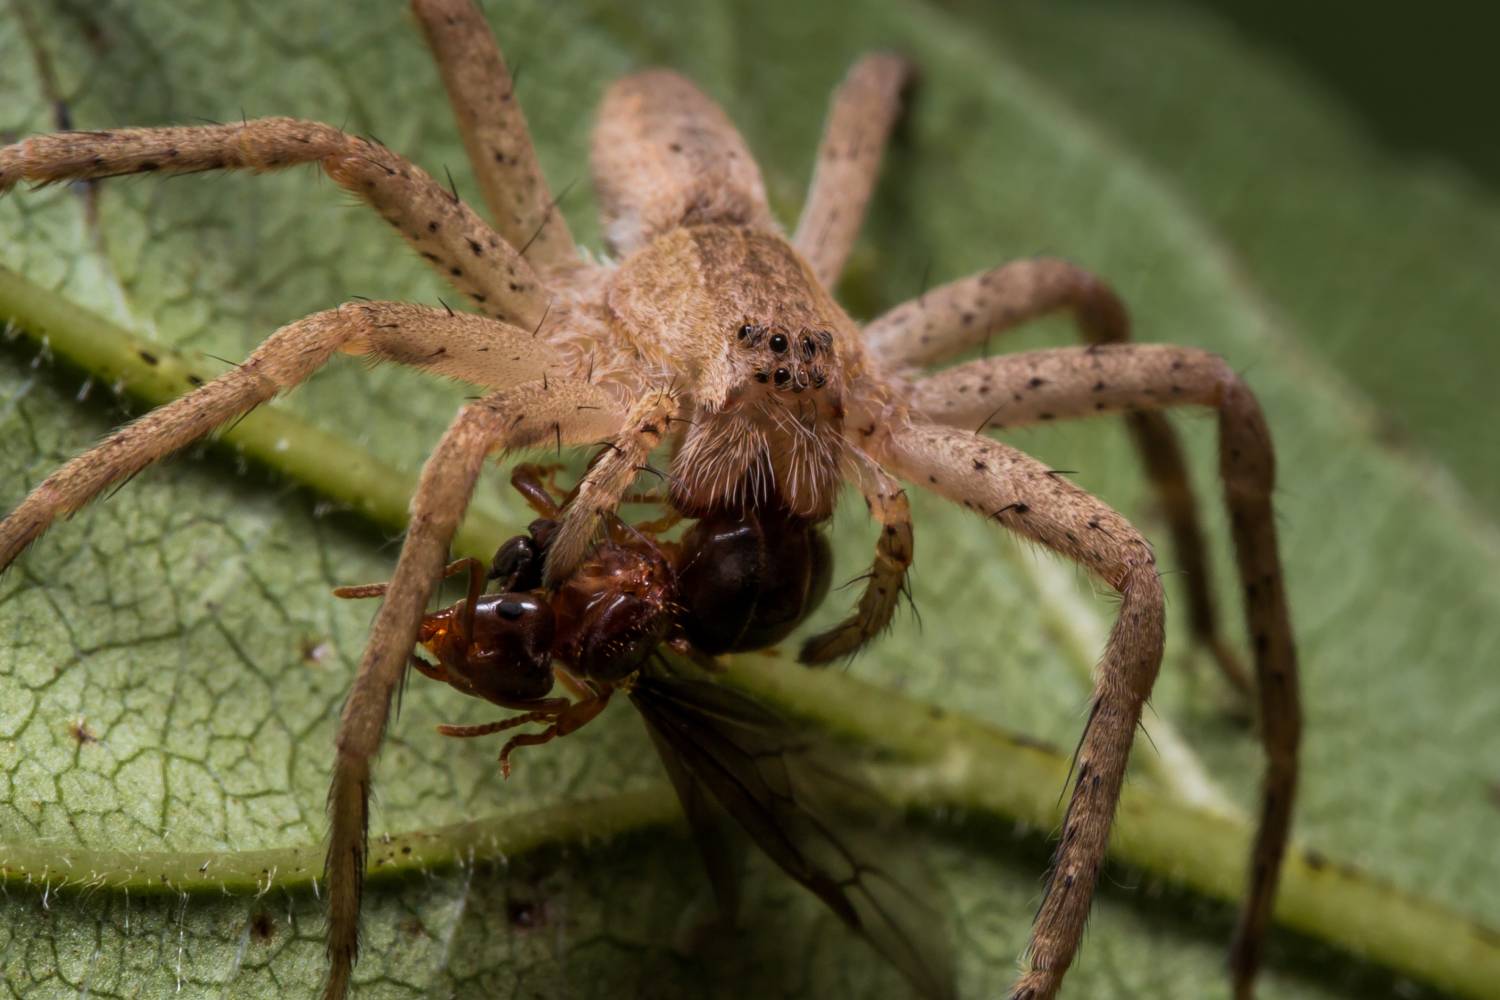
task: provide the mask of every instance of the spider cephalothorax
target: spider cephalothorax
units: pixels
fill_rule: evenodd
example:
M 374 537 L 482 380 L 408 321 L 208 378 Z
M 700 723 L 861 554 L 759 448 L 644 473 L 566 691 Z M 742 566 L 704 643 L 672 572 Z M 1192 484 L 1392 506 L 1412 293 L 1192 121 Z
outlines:
M 1300 736 L 1297 665 L 1271 507 L 1275 476 L 1269 431 L 1253 394 L 1223 359 L 1186 347 L 1130 344 L 1125 308 L 1101 280 L 1063 260 L 1023 260 L 939 287 L 859 328 L 830 297 L 857 233 L 911 66 L 887 53 L 861 59 L 835 94 L 807 202 L 790 240 L 775 225 L 755 160 L 724 112 L 682 76 L 659 69 L 627 76 L 605 94 L 591 152 L 604 230 L 617 263 L 582 258 L 541 174 L 504 62 L 473 0 L 412 0 L 449 92 L 493 225 L 421 169 L 378 143 L 320 124 L 275 118 L 208 126 L 67 133 L 34 137 L 0 149 L 0 188 L 152 171 L 271 170 L 312 163 L 381 214 L 480 314 L 388 302 L 355 302 L 289 323 L 226 374 L 139 419 L 36 485 L 0 526 L 1 569 L 55 521 L 141 469 L 304 380 L 339 352 L 398 362 L 481 386 L 487 393 L 463 407 L 423 468 L 405 541 L 340 720 L 329 808 L 329 996 L 343 996 L 356 957 L 372 763 L 455 531 L 488 455 L 540 445 L 596 447 L 605 441 L 548 537 L 538 580 L 552 594 L 568 586 L 643 469 L 666 476 L 679 511 L 777 525 L 772 534 L 797 540 L 831 511 L 841 483 L 859 490 L 880 530 L 855 611 L 801 648 L 803 662 L 822 663 L 852 653 L 891 623 L 914 551 L 905 480 L 1075 561 L 1121 598 L 1098 670 L 1048 890 L 1039 908 L 1015 1000 L 1053 997 L 1081 940 L 1133 739 L 1163 654 L 1165 599 L 1152 547 L 1127 520 L 1053 470 L 983 432 L 1112 412 L 1123 413 L 1166 513 L 1186 581 L 1190 632 L 1242 686 L 1249 683 L 1220 635 L 1197 517 L 1180 448 L 1160 409 L 1197 405 L 1217 414 L 1224 497 L 1236 550 L 1268 768 L 1246 902 L 1231 954 L 1237 997 L 1249 997 L 1288 834 Z M 1088 346 L 981 358 L 923 377 L 920 369 L 957 357 L 1032 317 L 1072 309 Z M 715 648 L 744 648 L 785 626 L 779 597 L 758 586 L 748 620 L 704 633 Z M 801 565 L 791 607 L 820 592 L 824 559 Z M 657 638 L 649 623 L 619 630 L 642 648 Z M 669 474 L 650 464 L 657 449 L 674 451 Z
M 687 371 L 687 402 L 691 407 L 673 465 L 672 501 L 685 512 L 699 514 L 722 508 L 773 503 L 805 517 L 822 518 L 830 514 L 844 471 L 845 377 L 863 362 L 855 325 L 824 291 L 806 263 L 775 232 L 722 223 L 670 230 L 623 261 L 608 293 L 612 320 L 643 355 L 669 371 Z

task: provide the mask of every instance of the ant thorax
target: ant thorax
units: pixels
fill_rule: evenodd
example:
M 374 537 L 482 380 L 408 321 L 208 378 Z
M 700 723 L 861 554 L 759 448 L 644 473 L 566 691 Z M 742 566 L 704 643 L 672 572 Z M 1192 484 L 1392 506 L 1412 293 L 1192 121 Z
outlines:
M 806 263 L 783 239 L 762 230 L 720 225 L 674 230 L 626 259 L 619 268 L 609 300 L 613 321 L 637 344 L 642 356 L 687 375 L 694 388 L 688 422 L 680 431 L 672 471 L 673 504 L 691 514 L 774 502 L 800 516 L 819 519 L 831 513 L 843 469 L 846 373 L 864 366 L 855 326 L 819 285 Z

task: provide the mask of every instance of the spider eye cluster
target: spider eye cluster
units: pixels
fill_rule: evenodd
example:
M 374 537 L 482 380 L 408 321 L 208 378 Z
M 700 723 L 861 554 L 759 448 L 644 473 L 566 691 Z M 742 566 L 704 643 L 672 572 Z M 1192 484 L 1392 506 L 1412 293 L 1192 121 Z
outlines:
M 825 330 L 802 329 L 795 332 L 776 325 L 745 323 L 739 327 L 736 337 L 739 347 L 759 354 L 753 375 L 754 380 L 761 384 L 770 384 L 779 390 L 800 393 L 808 389 L 822 389 L 828 382 L 827 364 L 834 358 L 832 334 Z

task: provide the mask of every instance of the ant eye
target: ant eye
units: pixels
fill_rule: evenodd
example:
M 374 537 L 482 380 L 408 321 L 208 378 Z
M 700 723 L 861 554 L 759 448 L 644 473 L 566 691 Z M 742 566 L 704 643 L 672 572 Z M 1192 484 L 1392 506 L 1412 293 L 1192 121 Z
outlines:
M 773 352 L 780 354 L 785 352 L 788 348 L 789 344 L 787 337 L 784 334 L 778 333 L 771 337 L 769 344 Z M 778 384 L 782 381 L 778 378 Z
M 774 374 L 774 381 L 777 386 L 781 386 L 786 384 L 790 378 L 790 372 L 785 368 L 778 368 Z

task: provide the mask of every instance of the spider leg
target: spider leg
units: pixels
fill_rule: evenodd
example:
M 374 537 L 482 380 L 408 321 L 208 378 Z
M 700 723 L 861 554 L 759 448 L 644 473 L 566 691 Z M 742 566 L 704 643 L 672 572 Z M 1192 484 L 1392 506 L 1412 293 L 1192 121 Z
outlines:
M 874 563 L 855 611 L 831 629 L 808 639 L 801 648 L 798 659 L 805 664 L 821 664 L 852 654 L 889 624 L 899 602 L 907 571 L 913 559 L 913 531 L 908 499 L 897 482 L 877 468 L 868 468 L 860 475 L 859 485 L 871 512 L 881 527 Z
M 840 275 L 863 220 L 875 183 L 888 137 L 902 110 L 902 94 L 914 78 L 915 68 L 906 58 L 893 53 L 877 53 L 865 56 L 852 67 L 834 95 L 818 152 L 816 168 L 792 244 L 805 257 L 824 286 L 831 289 Z
M 1220 357 L 1201 350 L 1168 345 L 1119 345 L 1090 348 L 1064 348 L 975 361 L 934 375 L 917 384 L 912 405 L 938 421 L 975 426 L 986 418 L 1008 427 L 1040 420 L 1076 418 L 1101 412 L 1192 405 L 1213 408 L 1219 415 L 1220 467 L 1243 587 L 1247 628 L 1252 638 L 1261 734 L 1269 761 L 1250 885 L 1232 951 L 1232 967 L 1239 996 L 1248 996 L 1270 915 L 1295 792 L 1300 722 L 1297 666 L 1271 504 L 1274 481 L 1274 459 L 1269 432 L 1257 402 L 1236 373 Z
M 514 98 L 514 85 L 498 46 L 480 8 L 471 0 L 413 0 L 412 6 L 439 69 L 475 176 L 492 219 L 507 242 L 545 270 L 578 265 L 579 256 L 565 220 L 557 209 L 534 151 L 522 106 Z
M 384 596 L 389 586 L 388 581 L 361 585 L 344 585 L 332 589 L 333 596 L 343 599 L 363 599 Z M 481 561 L 470 557 L 464 557 L 448 564 L 443 570 L 441 576 L 445 579 L 463 573 L 468 573 L 472 580 L 477 570 L 480 577 L 482 587 L 483 575 L 487 568 Z
M 670 390 L 656 389 L 637 400 L 623 421 L 619 432 L 588 470 L 565 508 L 557 531 L 549 545 L 544 572 L 544 582 L 549 587 L 556 586 L 572 572 L 587 554 L 603 516 L 615 511 L 649 455 L 661 442 L 668 430 L 670 420 L 678 413 L 678 400 Z
M 1063 309 L 1073 309 L 1084 339 L 1092 343 L 1123 341 L 1130 338 L 1129 316 L 1123 304 L 1107 283 L 1070 262 L 1050 257 L 1013 261 L 930 290 L 887 311 L 866 325 L 863 340 L 888 369 L 921 369 L 987 343 L 996 334 L 1007 332 L 1029 321 Z
M 890 434 L 881 457 L 889 470 L 1079 562 L 1122 596 L 1119 612 L 1099 667 L 1088 720 L 1075 757 L 1077 775 L 1043 900 L 1035 921 L 1028 949 L 1029 967 L 1009 993 L 1012 1000 L 1046 1000 L 1054 996 L 1081 940 L 1136 728 L 1159 667 L 1164 643 L 1164 597 L 1150 545 L 1116 512 L 1031 458 L 1006 445 L 965 431 L 918 422 Z
M 333 777 L 328 803 L 331 831 L 325 871 L 329 892 L 328 953 L 331 967 L 324 996 L 334 1000 L 345 996 L 358 950 L 358 921 L 367 847 L 368 799 L 372 759 L 382 743 L 393 692 L 401 680 L 426 606 L 445 565 L 449 543 L 467 506 L 483 462 L 491 452 L 526 447 L 553 440 L 554 433 L 575 444 L 616 433 L 622 416 L 612 397 L 594 384 L 570 379 L 535 380 L 491 395 L 463 407 L 425 464 L 411 506 L 410 527 L 340 719 Z
M 988 342 L 990 338 L 1045 314 L 1064 309 L 1073 310 L 1083 339 L 1095 345 L 1130 341 L 1130 317 L 1116 293 L 1099 278 L 1064 260 L 1040 258 L 1014 262 L 944 285 L 887 312 L 866 326 L 865 338 L 877 355 L 894 368 L 924 367 Z M 1130 409 L 1124 417 L 1170 530 L 1175 560 L 1184 572 L 1191 634 L 1210 653 L 1228 681 L 1242 694 L 1250 694 L 1250 677 L 1237 654 L 1221 635 L 1206 545 L 1180 442 L 1172 426 L 1161 413 Z M 977 385 L 975 407 L 989 402 L 991 410 L 1002 402 Z M 965 427 L 980 428 L 990 410 L 984 411 Z M 932 417 L 944 423 L 960 422 L 933 412 Z
M 298 320 L 275 332 L 241 364 L 190 393 L 153 410 L 61 467 L 33 489 L 0 525 L 0 570 L 4 569 L 59 516 L 70 515 L 108 488 L 308 378 L 339 350 L 413 364 L 441 374 L 466 374 L 499 389 L 545 369 L 552 356 L 525 332 L 481 317 L 398 303 L 352 303 Z M 455 359 L 473 367 L 452 367 Z
M 224 169 L 274 170 L 309 163 L 318 164 L 333 180 L 371 205 L 446 279 L 489 315 L 533 330 L 545 316 L 549 295 L 528 263 L 470 208 L 418 167 L 374 141 L 355 137 L 323 124 L 287 118 L 266 118 L 228 125 L 124 129 L 43 134 L 0 149 L 0 194 L 24 179 L 42 184 L 150 172 L 179 174 Z
M 592 140 L 591 159 L 605 237 L 612 250 L 623 255 L 673 228 L 710 223 L 739 224 L 774 230 L 760 171 L 744 141 L 722 109 L 685 78 L 672 71 L 657 69 L 632 74 L 613 83 L 604 96 Z

